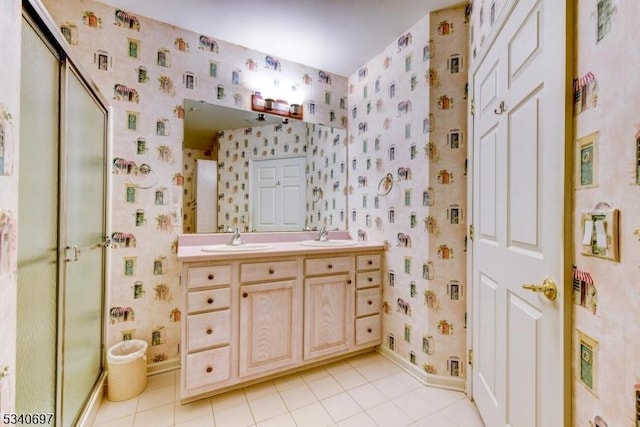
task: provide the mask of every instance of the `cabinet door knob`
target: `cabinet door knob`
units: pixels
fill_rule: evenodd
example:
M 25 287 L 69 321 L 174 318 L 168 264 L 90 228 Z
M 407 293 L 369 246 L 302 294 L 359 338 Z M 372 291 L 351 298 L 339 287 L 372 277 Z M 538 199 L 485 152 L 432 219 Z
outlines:
M 331 269 L 333 268 L 333 265 L 332 264 L 328 264 L 328 268 Z
M 373 265 L 373 260 L 368 260 L 367 263 L 369 265 Z
M 370 333 L 372 332 L 372 328 L 367 328 L 367 332 Z
M 347 284 L 351 284 L 352 282 L 351 278 L 350 280 L 349 278 L 347 281 Z
M 209 367 L 206 368 L 206 372 L 209 373 L 211 373 L 213 370 L 213 368 L 209 366 Z
M 245 291 L 242 295 L 243 298 L 247 298 L 248 297 L 248 293 L 246 292 Z
M 373 301 L 372 300 L 368 300 L 367 303 L 368 305 L 372 305 Z
M 370 276 L 368 279 L 369 282 L 372 282 L 373 280 L 372 276 L 371 278 Z
M 208 298 L 207 302 L 208 304 L 212 304 L 214 301 L 214 299 L 212 298 Z
M 276 271 L 272 268 L 268 270 L 269 274 L 274 274 L 275 272 Z
M 210 328 L 206 330 L 206 333 L 209 335 L 211 335 L 213 332 L 214 331 Z
M 213 274 L 209 274 L 208 276 L 208 280 L 212 280 L 214 279 L 214 275 Z

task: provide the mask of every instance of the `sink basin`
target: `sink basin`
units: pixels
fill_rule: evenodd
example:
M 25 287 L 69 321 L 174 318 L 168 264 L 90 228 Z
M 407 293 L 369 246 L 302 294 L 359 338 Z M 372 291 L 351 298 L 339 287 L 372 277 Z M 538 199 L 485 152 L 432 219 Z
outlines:
M 273 248 L 273 246 L 269 244 L 263 243 L 247 243 L 239 246 L 234 246 L 223 244 L 204 246 L 201 247 L 201 251 L 208 252 L 223 252 L 227 253 L 232 252 L 241 252 L 258 251 L 267 250 Z
M 344 247 L 355 246 L 359 243 L 354 240 L 330 240 L 324 241 L 310 240 L 300 241 L 300 245 L 306 246 L 319 247 Z

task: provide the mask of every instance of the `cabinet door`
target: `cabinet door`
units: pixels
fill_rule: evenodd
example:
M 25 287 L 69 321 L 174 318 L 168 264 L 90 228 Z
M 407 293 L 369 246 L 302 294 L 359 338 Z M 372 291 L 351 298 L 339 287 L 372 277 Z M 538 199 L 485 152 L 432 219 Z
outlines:
M 239 373 L 241 377 L 278 369 L 296 364 L 300 361 L 301 318 L 300 287 L 296 280 L 274 282 L 245 285 L 240 287 L 240 350 Z
M 352 342 L 353 296 L 353 288 L 349 274 L 341 274 L 328 276 L 305 279 L 304 360 L 340 353 L 349 349 Z

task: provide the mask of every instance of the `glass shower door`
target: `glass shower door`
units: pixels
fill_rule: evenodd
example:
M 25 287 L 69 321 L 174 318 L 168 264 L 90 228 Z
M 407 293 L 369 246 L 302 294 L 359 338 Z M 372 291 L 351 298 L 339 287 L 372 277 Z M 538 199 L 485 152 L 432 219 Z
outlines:
M 72 425 L 77 421 L 103 370 L 104 288 L 105 252 L 103 243 L 106 230 L 106 192 L 105 171 L 107 124 L 107 111 L 87 88 L 72 66 L 67 63 L 64 68 L 62 92 L 62 137 L 61 234 L 62 260 L 59 314 L 60 323 L 59 348 L 61 359 L 58 366 L 60 387 L 58 393 L 60 409 L 64 426 Z

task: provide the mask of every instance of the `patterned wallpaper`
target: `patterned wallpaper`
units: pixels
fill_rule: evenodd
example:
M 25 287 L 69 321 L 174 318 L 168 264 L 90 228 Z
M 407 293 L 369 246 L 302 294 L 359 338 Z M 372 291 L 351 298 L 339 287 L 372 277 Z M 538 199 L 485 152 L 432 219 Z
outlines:
M 305 121 L 341 128 L 346 127 L 346 78 L 277 58 L 200 34 L 139 16 L 96 2 L 81 0 L 60 1 L 44 0 L 45 4 L 86 71 L 105 96 L 112 99 L 113 115 L 112 236 L 115 246 L 112 252 L 108 315 L 107 346 L 128 338 L 148 340 L 150 363 L 177 358 L 179 353 L 181 310 L 183 304 L 179 287 L 180 266 L 175 257 L 177 234 L 183 230 L 181 214 L 184 185 L 182 142 L 184 109 L 183 98 L 200 99 L 210 103 L 249 110 L 251 91 L 282 88 L 300 94 L 304 98 Z
M 310 124 L 298 121 L 291 121 L 287 124 L 280 124 L 229 130 L 220 133 L 218 143 L 219 174 L 218 189 L 218 228 L 222 231 L 229 227 L 240 227 L 244 232 L 251 229 L 249 210 L 249 161 L 253 159 L 271 159 L 281 157 L 305 157 L 307 166 L 306 174 L 307 180 L 306 228 L 315 229 L 324 226 L 330 229 L 346 229 L 346 130 L 318 124 Z M 184 165 L 185 184 L 184 195 L 185 199 L 184 230 L 188 232 L 194 230 L 194 217 L 195 197 L 193 179 L 196 159 L 212 159 L 212 153 L 189 150 L 185 153 Z
M 591 165 L 593 171 L 593 184 L 574 190 L 574 263 L 584 282 L 576 283 L 584 296 L 574 301 L 574 426 L 635 426 L 639 422 L 640 370 L 640 318 L 637 313 L 640 296 L 640 156 L 640 81 L 635 75 L 640 59 L 640 50 L 632 46 L 638 35 L 637 25 L 640 20 L 640 10 L 635 0 L 580 0 L 575 2 L 577 24 L 574 75 L 575 120 L 574 125 L 576 170 L 583 172 Z M 581 214 L 593 210 L 598 203 L 605 203 L 619 210 L 620 262 L 615 262 L 582 255 L 584 233 L 581 227 Z M 598 131 L 593 162 L 578 154 L 582 140 Z M 576 175 L 575 186 L 579 187 L 585 175 Z M 588 337 L 596 342 L 589 350 Z M 589 351 L 593 352 L 593 358 L 582 357 Z M 587 336 L 586 340 L 579 340 L 579 332 Z
M 19 136 L 21 32 L 21 3 L 16 0 L 0 2 L 0 26 L 3 30 L 3 35 L 0 39 L 0 61 L 4 64 L 0 69 L 0 151 L 0 338 L 2 342 L 0 349 L 0 414 L 14 412 L 15 400 L 16 329 L 17 283 L 17 225 L 16 221 L 18 205 L 18 166 L 17 157 Z
M 349 78 L 349 148 L 350 154 L 349 209 L 351 234 L 367 239 L 386 241 L 388 274 L 384 282 L 383 320 L 384 346 L 393 354 L 431 375 L 464 378 L 466 362 L 465 351 L 465 266 L 466 142 L 463 135 L 466 125 L 466 67 L 468 27 L 465 21 L 464 6 L 434 13 L 422 19 Z

